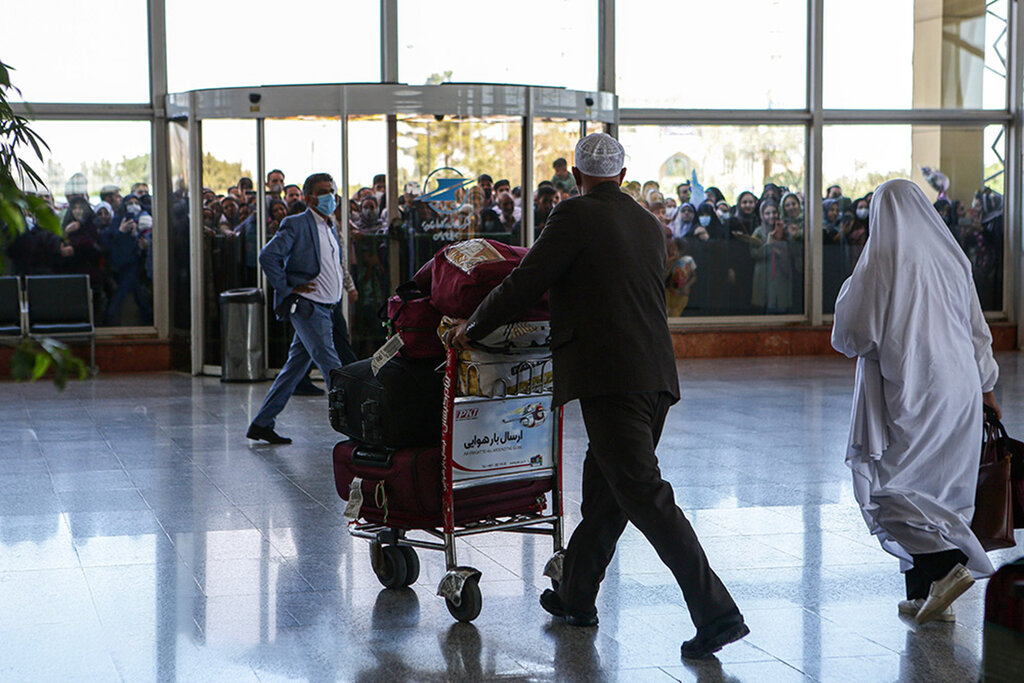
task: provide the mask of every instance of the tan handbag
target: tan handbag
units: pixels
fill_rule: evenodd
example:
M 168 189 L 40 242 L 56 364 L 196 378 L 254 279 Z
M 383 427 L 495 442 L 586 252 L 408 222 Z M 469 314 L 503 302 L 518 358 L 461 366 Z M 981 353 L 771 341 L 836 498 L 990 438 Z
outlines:
M 999 446 L 1001 426 L 998 420 L 986 410 L 983 432 L 983 443 L 976 494 L 975 510 L 971 528 L 986 551 L 1014 547 L 1013 500 L 1011 484 L 1011 455 Z

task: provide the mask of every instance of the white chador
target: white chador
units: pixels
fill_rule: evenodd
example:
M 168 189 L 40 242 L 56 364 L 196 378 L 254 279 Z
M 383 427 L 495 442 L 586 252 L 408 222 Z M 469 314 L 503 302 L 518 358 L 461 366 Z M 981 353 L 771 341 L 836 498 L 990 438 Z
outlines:
M 990 332 L 983 315 L 966 257 L 922 191 L 909 180 L 892 180 L 881 185 L 871 201 L 870 236 L 851 277 L 844 284 L 836 301 L 832 346 L 857 362 L 850 439 L 846 461 L 853 473 L 855 495 L 871 532 L 878 536 L 883 548 L 901 559 L 901 571 L 912 567 L 911 556 L 958 549 L 968 556 L 967 566 L 978 578 L 994 572 L 990 561 L 969 526 L 973 515 L 982 430 L 982 393 L 994 389 L 999 369 L 992 355 Z

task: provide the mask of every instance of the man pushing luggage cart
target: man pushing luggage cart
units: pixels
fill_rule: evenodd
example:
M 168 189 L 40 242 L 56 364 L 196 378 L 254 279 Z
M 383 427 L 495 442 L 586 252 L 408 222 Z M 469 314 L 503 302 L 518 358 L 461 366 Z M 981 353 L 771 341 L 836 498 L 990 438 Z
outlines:
M 597 626 L 596 599 L 599 586 L 627 522 L 632 522 L 656 549 L 677 580 L 698 633 L 680 647 L 683 658 L 703 658 L 750 633 L 738 608 L 709 563 L 691 526 L 675 502 L 671 486 L 660 477 L 655 450 L 669 407 L 679 399 L 679 387 L 665 305 L 663 279 L 665 240 L 660 222 L 619 189 L 625 175 L 623 146 L 611 136 L 597 132 L 578 141 L 573 174 L 582 196 L 561 202 L 551 214 L 536 243 L 515 270 L 489 294 L 471 316 L 448 333 L 448 344 L 463 350 L 532 305 L 549 293 L 554 408 L 579 398 L 589 443 L 583 469 L 582 519 L 566 550 L 559 586 L 542 594 L 541 607 L 573 626 Z

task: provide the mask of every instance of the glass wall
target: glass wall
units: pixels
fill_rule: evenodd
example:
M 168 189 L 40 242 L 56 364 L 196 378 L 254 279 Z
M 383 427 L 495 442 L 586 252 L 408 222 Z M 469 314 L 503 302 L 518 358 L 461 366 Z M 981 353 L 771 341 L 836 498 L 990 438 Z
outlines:
M 93 103 L 141 103 L 150 102 L 147 3 L 136 0 L 48 0 L 44 3 L 21 2 L 5 0 L 0 3 L 0 60 L 14 68 L 12 80 L 22 93 L 13 97 L 29 102 Z
M 873 190 L 881 183 L 892 178 L 911 178 L 922 188 L 968 256 L 983 309 L 993 311 L 1003 308 L 1004 275 L 1003 271 L 1006 138 L 1003 126 L 906 125 L 827 125 L 823 131 L 823 175 L 826 188 L 823 210 L 822 248 L 823 252 L 823 313 L 831 313 L 842 282 L 850 275 L 871 230 L 867 216 Z
M 211 119 L 202 121 L 202 217 L 203 312 L 205 365 L 221 365 L 219 293 L 227 290 L 258 285 L 257 257 L 258 252 L 257 205 L 256 177 L 257 161 L 253 142 L 256 138 L 256 122 L 252 120 Z
M 524 84 L 594 91 L 597 87 L 598 0 L 549 0 L 511 5 L 482 5 L 474 0 L 448 0 L 443 3 L 425 3 L 418 0 L 398 0 L 399 81 L 413 85 L 434 84 L 446 82 Z
M 271 239 L 285 216 L 299 214 L 307 209 L 301 190 L 305 180 L 312 173 L 327 172 L 333 177 L 341 194 L 342 163 L 341 118 L 307 118 L 267 119 L 264 124 L 265 156 L 268 180 L 265 219 L 265 240 Z M 292 329 L 289 323 L 277 320 L 273 310 L 273 300 L 268 296 L 265 314 L 268 332 L 268 363 L 271 368 L 283 367 L 292 337 Z M 254 249 L 251 256 L 255 264 L 256 253 Z M 340 209 L 337 224 L 340 225 Z
M 803 314 L 804 307 L 804 128 L 795 126 L 622 126 L 618 134 L 626 150 L 627 190 L 665 224 L 667 242 L 665 285 L 669 317 Z
M 382 217 L 381 206 L 386 200 L 387 142 L 388 138 L 387 121 L 383 115 L 362 117 L 350 117 L 348 123 L 349 222 L 348 226 L 350 267 L 358 294 L 354 302 L 350 301 L 349 316 L 350 337 L 353 349 L 360 358 L 368 357 L 386 340 L 386 333 L 379 314 L 399 279 L 398 249 L 388 235 L 386 215 Z
M 287 6 L 274 0 L 249 0 L 243 3 L 210 2 L 203 0 L 166 0 L 168 91 L 179 92 L 195 89 L 309 83 L 374 82 L 380 80 L 380 3 L 374 2 L 319 3 L 313 14 L 298 6 Z M 140 7 L 146 3 L 124 0 Z M 90 7 L 95 3 L 81 3 Z
M 18 237 L 8 246 L 9 265 L 15 274 L 77 273 L 90 275 L 95 323 L 102 327 L 153 325 L 153 235 L 167 228 L 154 221 L 151 192 L 150 122 L 143 121 L 40 121 L 33 124 L 34 129 L 50 147 L 43 150 L 43 161 L 34 165 L 46 186 L 25 188 L 50 199 L 64 229 L 60 237 L 47 234 L 47 240 L 40 240 L 34 231 Z
M 905 109 L 912 108 L 981 109 L 1003 109 L 1006 105 L 1008 43 L 1007 20 L 1008 0 L 964 0 L 956 2 L 940 2 L 933 0 L 864 0 L 854 3 L 843 0 L 824 0 L 823 104 L 826 108 L 849 109 Z M 879 50 L 870 46 L 886 46 Z
M 100 0 L 90 3 L 56 0 L 43 4 L 3 2 L 0 59 L 12 65 L 20 112 L 38 112 L 36 127 L 51 149 L 40 167 L 62 221 L 79 185 L 94 214 L 104 185 L 117 185 L 122 201 L 137 183 L 152 183 L 151 159 L 169 170 L 170 180 L 145 212 L 152 216 L 120 239 L 133 267 L 99 239 L 94 294 L 98 322 L 111 327 L 155 325 L 163 336 L 190 323 L 187 287 L 190 263 L 185 163 L 187 128 L 161 119 L 162 77 L 150 80 L 148 25 L 164 25 L 166 77 L 168 91 L 257 85 L 380 81 L 382 52 L 397 54 L 399 80 L 412 84 L 456 82 L 518 83 L 588 90 L 613 81 L 620 108 L 619 133 L 629 151 L 630 188 L 645 202 L 655 180 L 661 206 L 652 206 L 670 225 L 685 224 L 677 186 L 689 179 L 690 200 L 711 186 L 721 190 L 729 208 L 715 206 L 710 223 L 735 220 L 742 191 L 756 195 L 750 239 L 759 223 L 766 182 L 790 189 L 799 203 L 790 219 L 812 214 L 821 229 L 797 239 L 781 206 L 782 231 L 763 255 L 748 252 L 749 267 L 729 268 L 704 241 L 687 234 L 666 253 L 667 279 L 690 284 L 675 286 L 676 325 L 707 316 L 741 316 L 758 325 L 774 314 L 800 316 L 819 325 L 831 310 L 835 291 L 851 264 L 857 237 L 830 237 L 820 203 L 830 185 L 841 186 L 840 214 L 888 177 L 910 176 L 938 202 L 934 179 L 949 178 L 948 198 L 985 307 L 994 316 L 1014 310 L 1004 252 L 1013 239 L 992 216 L 1015 208 L 1017 198 L 1002 191 L 1018 180 L 1021 149 L 1006 146 L 1019 104 L 1008 99 L 1013 53 L 1022 38 L 1009 30 L 1010 0 L 823 0 L 822 75 L 809 81 L 808 46 L 817 44 L 806 0 L 724 1 L 711 5 L 693 0 L 658 0 L 639 6 L 603 0 L 559 0 L 501 9 L 463 0 L 441 6 L 397 0 L 395 17 L 382 16 L 380 3 L 337 3 L 317 9 L 316 35 L 304 14 L 265 0 L 233 6 L 189 0 Z M 412 200 L 437 180 L 428 174 L 446 163 L 472 181 L 463 188 L 478 223 L 479 175 L 508 180 L 513 199 L 508 240 L 521 240 L 524 211 L 542 228 L 545 213 L 572 190 L 553 162 L 570 156 L 581 129 L 576 121 L 534 121 L 533 185 L 514 192 L 523 183 L 519 121 L 400 120 L 398 124 L 398 217 L 381 211 L 376 229 L 367 230 L 360 215 L 366 194 L 383 203 L 374 179 L 387 171 L 387 124 L 382 115 L 350 121 L 347 153 L 351 271 L 373 295 L 352 304 L 353 334 L 374 349 L 383 337 L 375 305 L 423 259 L 397 257 L 389 227 L 397 217 L 403 239 L 426 233 L 406 230 L 414 204 L 429 224 L 434 205 Z M 255 121 L 203 122 L 203 181 L 222 210 L 196 264 L 219 253 L 231 268 L 208 266 L 204 320 L 216 330 L 215 292 L 230 284 L 256 284 L 255 241 L 238 230 L 252 214 L 252 196 L 233 188 L 244 175 L 256 179 Z M 284 184 L 300 183 L 312 166 L 330 167 L 342 183 L 339 133 L 324 121 L 266 121 L 267 168 L 284 171 Z M 755 292 L 757 262 L 771 258 L 770 272 L 788 274 L 790 299 Z M 44 268 L 93 268 L 66 264 L 89 251 L 65 232 Z M 809 279 L 820 310 L 805 305 L 804 273 L 818 263 L 806 247 L 821 242 L 822 272 Z M 804 140 L 811 134 L 820 112 L 823 168 L 812 168 Z M 167 282 L 154 282 L 153 254 L 169 248 Z M 45 59 L 36 32 L 21 29 L 39 23 L 45 10 Z M 805 187 L 806 179 L 821 172 L 822 188 Z M 609 6 L 615 9 L 611 25 L 599 20 Z M 760 289 L 779 293 L 788 289 L 764 282 Z M 537 185 L 556 179 L 554 191 Z M 822 111 L 810 111 L 820 95 Z
M 189 132 L 186 122 L 176 121 L 169 124 L 168 131 L 170 168 L 168 195 L 170 199 L 170 242 L 171 246 L 170 261 L 170 310 L 172 335 L 179 339 L 189 339 L 191 324 L 191 249 L 188 157 L 189 153 Z
M 774 0 L 759 2 L 744 0 L 720 0 L 712 4 L 698 0 L 662 0 L 634 6 L 618 3 L 615 19 L 616 90 L 622 107 L 770 109 L 802 109 L 806 102 L 807 0 Z

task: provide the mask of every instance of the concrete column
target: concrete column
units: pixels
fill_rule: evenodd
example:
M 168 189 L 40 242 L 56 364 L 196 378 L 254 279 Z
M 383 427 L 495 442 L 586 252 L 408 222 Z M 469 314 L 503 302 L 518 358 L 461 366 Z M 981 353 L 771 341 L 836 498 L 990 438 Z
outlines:
M 985 0 L 915 0 L 914 10 L 913 107 L 917 109 L 982 109 L 982 83 L 984 75 Z M 937 168 L 950 177 L 951 185 L 949 196 L 953 199 L 969 202 L 975 191 L 981 187 L 984 177 L 983 129 L 930 125 L 915 125 L 912 134 L 912 179 L 927 188 L 926 182 L 921 171 L 922 165 Z

